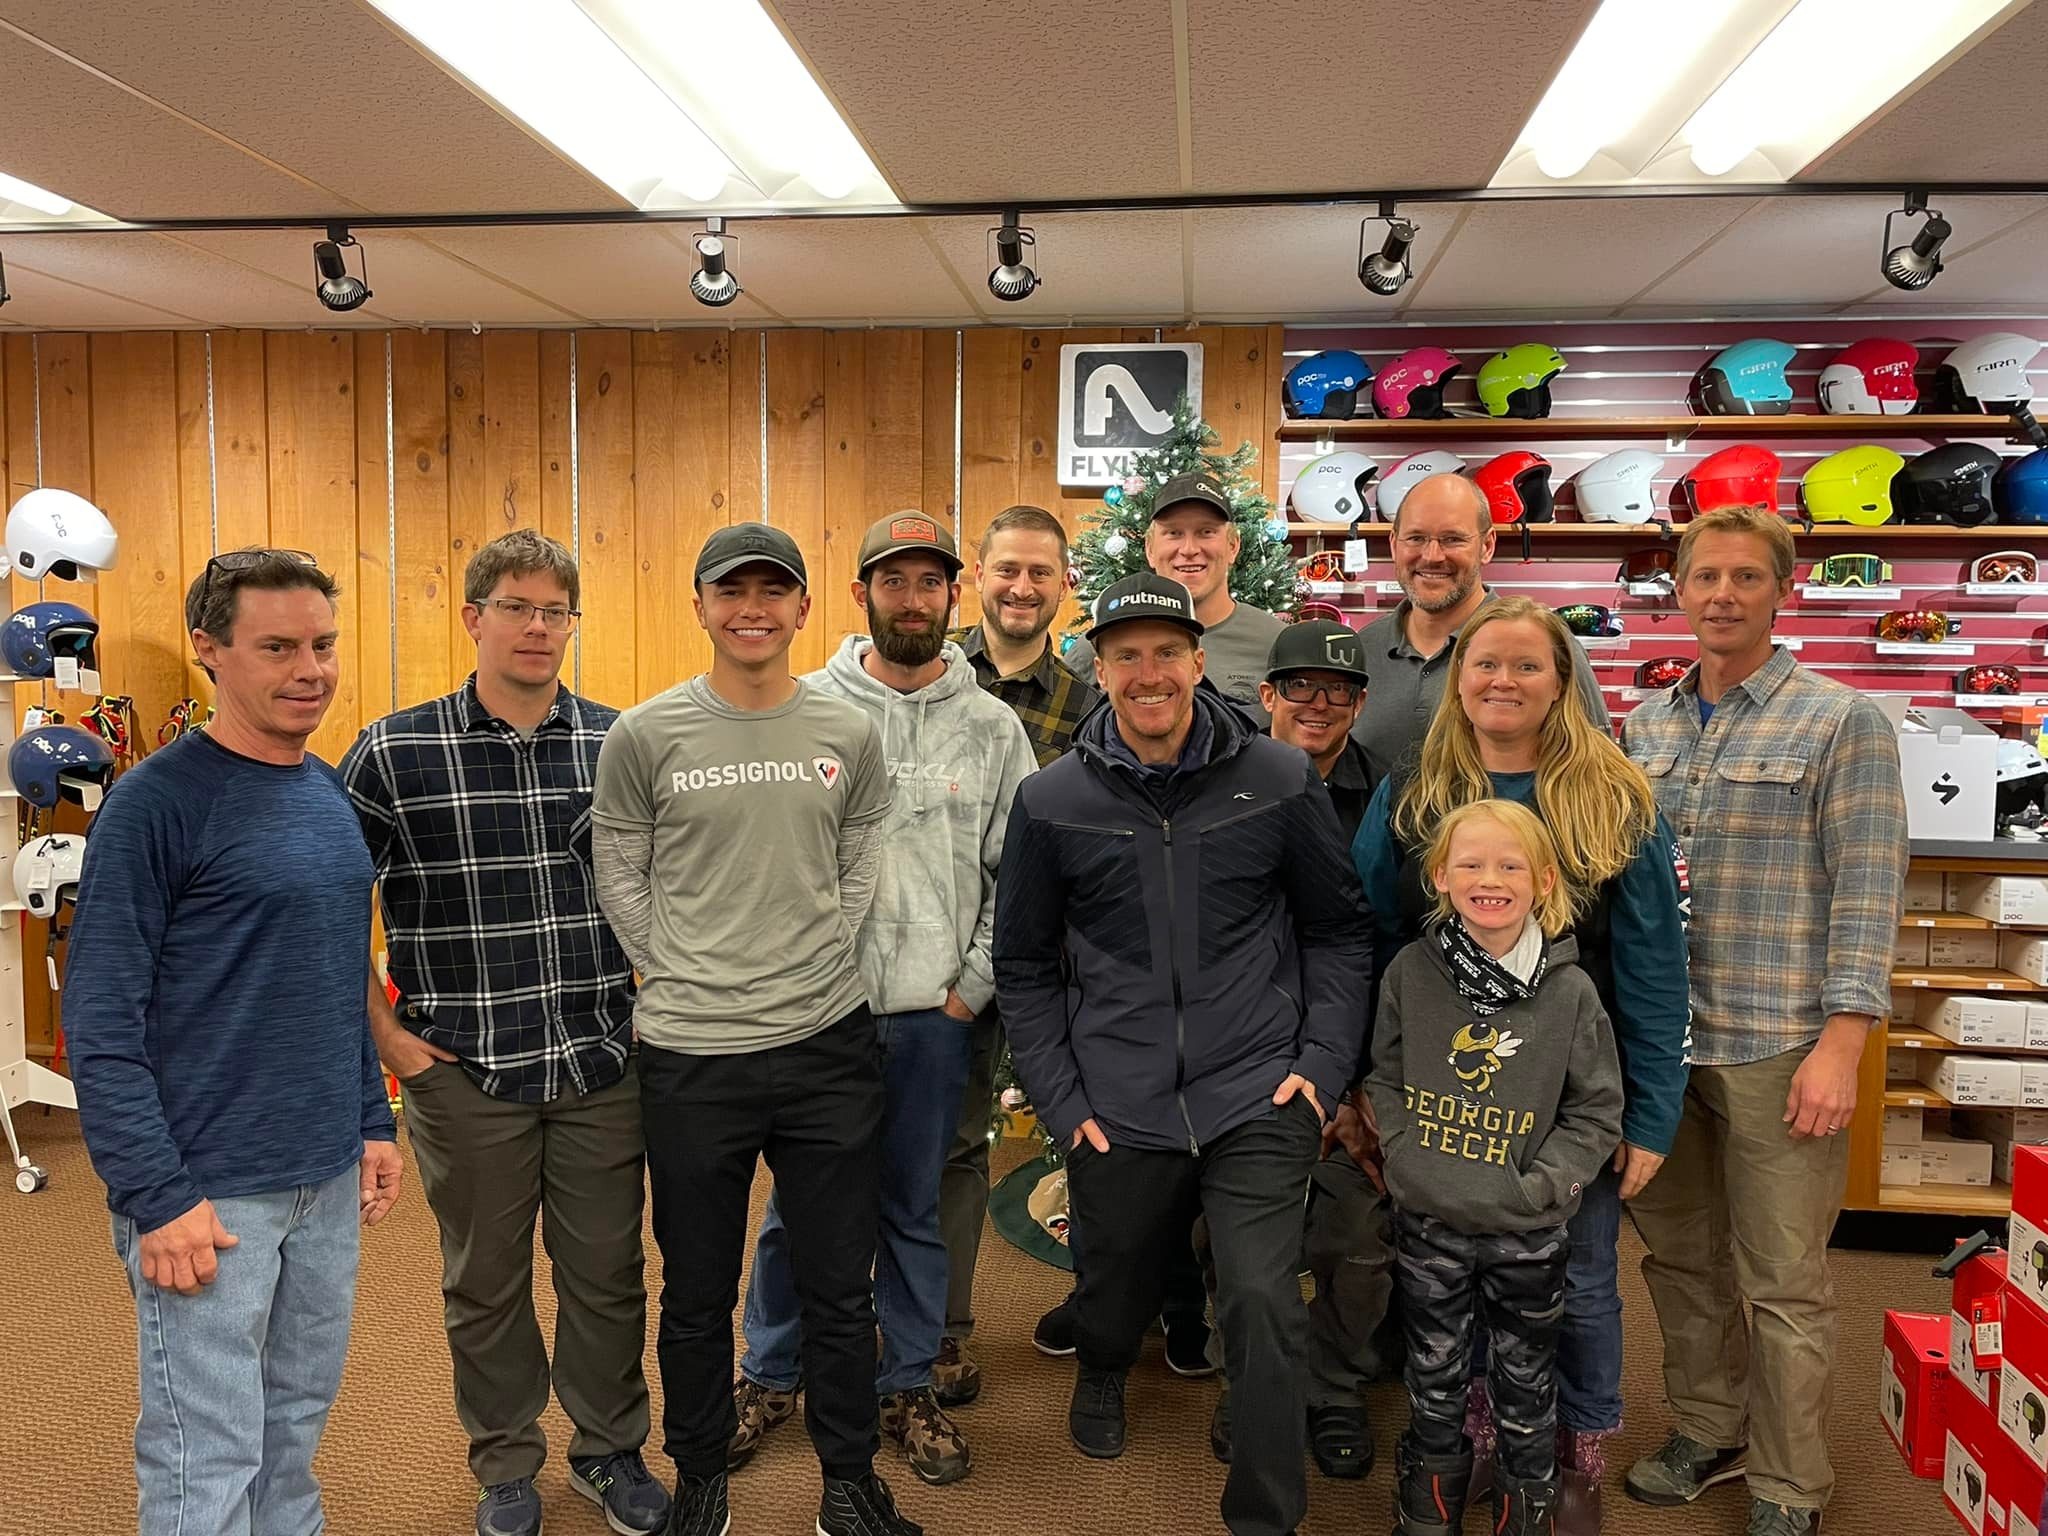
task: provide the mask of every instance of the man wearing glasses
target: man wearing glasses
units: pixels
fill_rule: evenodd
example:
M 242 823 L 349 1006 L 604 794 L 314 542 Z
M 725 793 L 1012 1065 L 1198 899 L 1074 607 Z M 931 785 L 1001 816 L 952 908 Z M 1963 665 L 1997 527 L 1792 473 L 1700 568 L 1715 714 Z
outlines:
M 580 573 L 563 545 L 523 528 L 484 544 L 465 569 L 463 621 L 477 648 L 477 669 L 457 691 L 386 717 L 367 727 L 340 765 L 379 876 L 396 1006 L 373 978 L 369 1012 L 379 1055 L 404 1087 L 409 1132 L 442 1242 L 444 1303 L 458 1414 L 470 1441 L 478 1536 L 535 1536 L 543 1520 L 534 1480 L 547 1456 L 540 1420 L 552 1386 L 575 1429 L 569 1447 L 570 1486 L 602 1507 L 613 1531 L 656 1532 L 667 1522 L 669 1497 L 641 1460 L 651 1418 L 644 1372 L 643 1145 L 633 1042 L 633 970 L 599 908 L 593 873 L 591 816 L 599 750 L 618 713 L 567 690 L 558 680 L 578 613 Z M 552 1363 L 533 1306 L 532 1249 L 538 1214 L 559 1307 Z

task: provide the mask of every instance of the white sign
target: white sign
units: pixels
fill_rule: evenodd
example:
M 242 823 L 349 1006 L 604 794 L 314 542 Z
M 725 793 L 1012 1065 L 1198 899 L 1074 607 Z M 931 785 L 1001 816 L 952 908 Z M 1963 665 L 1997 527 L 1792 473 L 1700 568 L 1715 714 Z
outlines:
M 1191 411 L 1200 416 L 1203 355 L 1199 344 L 1104 344 L 1064 344 L 1060 350 L 1058 453 L 1057 478 L 1062 487 L 1095 487 L 1113 484 L 1135 471 L 1137 453 L 1161 445 L 1170 431 L 1175 400 L 1185 393 Z

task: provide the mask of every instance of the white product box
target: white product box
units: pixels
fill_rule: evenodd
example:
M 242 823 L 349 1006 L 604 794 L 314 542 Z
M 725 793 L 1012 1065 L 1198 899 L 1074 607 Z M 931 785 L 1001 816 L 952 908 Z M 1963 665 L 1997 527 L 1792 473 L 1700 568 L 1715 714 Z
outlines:
M 1904 911 L 1909 912 L 1936 912 L 1944 910 L 1944 876 L 1939 872 L 1920 871 L 1907 873 L 1904 886 Z
M 1902 927 L 1895 936 L 1895 950 L 1892 964 L 1896 968 L 1921 968 L 1928 965 L 1930 952 L 1929 930 L 1911 927 Z
M 1925 995 L 1916 1018 L 1919 1026 L 1960 1045 L 2001 1049 L 2023 1049 L 2027 1046 L 2029 1018 L 2027 1003 L 2018 999 L 1998 998 L 1967 994 L 1949 995 L 1930 993 Z
M 1998 736 L 1961 709 L 1909 708 L 1898 728 L 1898 744 L 1910 837 L 1921 838 L 1988 841 L 1993 837 Z
M 1918 989 L 1892 989 L 1889 1022 L 1892 1026 L 1907 1027 L 1912 1024 L 1917 1010 L 1918 998 Z
M 1923 1167 L 1920 1147 L 1887 1145 L 1882 1150 L 1880 1181 L 1881 1186 L 1917 1186 L 1923 1181 Z
M 1998 935 L 1998 966 L 2036 984 L 2048 984 L 2048 935 L 2006 932 Z
M 1920 1069 L 1926 1058 L 1925 1053 L 1917 1047 L 1888 1046 L 1886 1053 L 1886 1077 L 1888 1082 L 1917 1082 Z M 1906 1019 L 1893 1021 L 1906 1025 L 1911 1025 L 1910 1012 Z
M 2011 1108 L 2007 1109 L 1981 1109 L 1958 1112 L 1954 1124 L 1956 1130 L 1995 1143 L 2048 1144 L 2048 1110 Z
M 1992 1146 L 1989 1142 L 1964 1140 L 1937 1134 L 1927 1134 L 1919 1148 L 1922 1183 L 1989 1186 L 1992 1174 Z
M 1916 1148 L 1922 1143 L 1924 1132 L 1924 1113 L 1921 1109 L 1906 1107 L 1886 1107 L 1883 1112 L 1883 1129 L 1882 1142 L 1887 1151 L 1895 1147 Z
M 1999 934 L 1986 930 L 1932 930 L 1927 932 L 1929 966 L 1942 968 L 1981 967 L 1994 967 L 1998 964 Z
M 2020 1067 L 2022 1080 L 2017 1106 L 2029 1109 L 2048 1109 L 2048 1061 L 2027 1061 L 2013 1064 Z
M 1969 1106 L 2009 1107 L 2022 1106 L 2022 1063 L 1995 1057 L 1946 1055 L 1929 1057 L 1921 1066 L 1919 1080 L 1953 1104 Z M 2048 1075 L 2043 1075 L 2043 1107 L 2048 1107 Z
M 2031 1050 L 2048 1050 L 2048 1003 L 2030 1001 L 2027 1006 L 2028 1031 L 2027 1048 Z
M 1994 923 L 2011 926 L 2037 925 L 2048 926 L 2048 879 L 2035 876 L 1994 875 L 1950 875 L 1946 894 L 1950 910 L 1971 913 Z

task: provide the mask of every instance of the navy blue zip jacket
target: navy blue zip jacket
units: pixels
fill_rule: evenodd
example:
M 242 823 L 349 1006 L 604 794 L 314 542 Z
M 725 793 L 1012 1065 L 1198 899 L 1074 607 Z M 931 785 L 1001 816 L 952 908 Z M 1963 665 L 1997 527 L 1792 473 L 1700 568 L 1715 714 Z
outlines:
M 1064 1144 L 1092 1116 L 1113 1145 L 1192 1152 L 1270 1109 L 1271 1096 L 1290 1072 L 1309 1079 L 1327 1116 L 1350 1079 L 1362 1047 L 1371 964 L 1370 921 L 1330 798 L 1306 754 L 1263 736 L 1205 683 L 1197 688 L 1191 750 L 1174 770 L 1141 771 L 1120 738 L 1106 703 L 1082 722 L 1072 751 L 1021 783 L 1010 815 L 997 887 L 993 956 L 1000 1010 L 1020 1079 L 1038 1115 Z

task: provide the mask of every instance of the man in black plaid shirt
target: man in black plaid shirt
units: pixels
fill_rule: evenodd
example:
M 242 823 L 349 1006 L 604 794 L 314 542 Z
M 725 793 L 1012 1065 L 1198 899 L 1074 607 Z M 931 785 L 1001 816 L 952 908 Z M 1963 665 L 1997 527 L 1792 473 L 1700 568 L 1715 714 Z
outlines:
M 547 1455 L 540 1419 L 552 1384 L 573 1426 L 570 1485 L 603 1508 L 614 1531 L 655 1533 L 666 1524 L 670 1499 L 641 1460 L 651 1414 L 644 1374 L 643 1144 L 632 1029 L 633 971 L 598 906 L 592 869 L 591 808 L 600 746 L 618 712 L 576 695 L 558 681 L 581 599 L 577 565 L 562 544 L 522 529 L 479 548 L 465 570 L 463 620 L 477 647 L 477 670 L 459 690 L 372 723 L 340 764 L 377 869 L 397 1007 L 372 985 L 371 1027 L 383 1064 L 400 1079 L 421 1181 L 441 1228 L 444 1298 L 458 1414 L 470 1438 L 478 1536 L 537 1536 L 543 1516 L 534 1480 Z M 532 1241 L 538 1213 L 559 1303 L 552 1369 L 533 1307 Z

